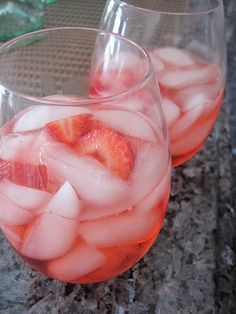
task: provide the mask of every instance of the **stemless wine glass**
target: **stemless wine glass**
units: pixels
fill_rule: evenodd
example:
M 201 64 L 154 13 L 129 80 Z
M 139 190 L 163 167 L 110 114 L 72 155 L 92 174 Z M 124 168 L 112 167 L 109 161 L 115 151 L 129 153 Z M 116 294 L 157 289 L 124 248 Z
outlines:
M 167 130 L 155 78 L 149 57 L 141 47 L 125 38 L 99 30 L 80 28 L 58 28 L 35 32 L 17 38 L 3 45 L 0 49 L 0 99 L 1 107 L 0 152 L 0 226 L 4 235 L 18 254 L 34 268 L 50 277 L 66 282 L 79 283 L 97 282 L 116 276 L 128 269 L 144 255 L 153 243 L 160 230 L 168 202 L 170 186 L 170 159 Z M 98 72 L 100 78 L 111 77 L 115 72 L 114 88 L 107 88 L 106 97 L 95 96 L 94 82 L 98 80 Z M 133 63 L 125 62 L 128 54 Z
M 128 1 L 112 0 L 107 2 L 101 22 L 101 28 L 123 35 L 142 45 L 149 53 L 153 63 L 156 76 L 160 86 L 170 138 L 170 143 L 173 167 L 177 166 L 189 159 L 201 148 L 213 127 L 222 103 L 225 82 L 226 62 L 226 54 L 224 32 L 224 15 L 223 4 L 221 0 L 177 0 L 156 0 L 148 1 L 142 0 Z

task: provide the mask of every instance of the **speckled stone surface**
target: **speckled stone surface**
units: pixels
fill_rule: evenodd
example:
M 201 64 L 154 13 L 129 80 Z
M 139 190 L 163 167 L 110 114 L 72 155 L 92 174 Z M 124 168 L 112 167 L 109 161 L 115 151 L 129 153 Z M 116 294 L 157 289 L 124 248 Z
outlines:
M 147 313 L 154 314 L 230 314 L 236 313 L 235 300 L 235 215 L 232 192 L 233 188 L 232 167 L 233 161 L 229 127 L 229 104 L 225 102 L 219 118 L 213 133 L 202 150 L 189 162 L 173 171 L 173 178 L 171 198 L 167 215 L 160 235 L 149 252 L 138 264 L 118 278 L 94 285 L 72 285 L 49 279 L 32 270 L 12 251 L 6 241 L 0 235 L 0 314 L 49 314 L 66 313 L 97 314 L 143 314 Z M 45 26 L 54 25 L 59 25 L 59 20 L 66 25 L 65 15 L 70 13 L 61 10 L 65 1 L 72 7 L 76 4 L 76 0 L 59 0 L 58 3 L 47 8 Z M 70 20 L 70 25 L 80 25 L 83 21 L 78 18 L 78 22 Z M 86 2 L 91 5 L 91 0 L 77 2 L 81 9 Z M 104 4 L 103 0 L 95 2 L 101 10 Z M 50 19 L 56 10 L 58 20 Z M 94 19 L 90 25 L 95 26 L 99 20 Z M 228 15 L 234 12 L 229 10 Z

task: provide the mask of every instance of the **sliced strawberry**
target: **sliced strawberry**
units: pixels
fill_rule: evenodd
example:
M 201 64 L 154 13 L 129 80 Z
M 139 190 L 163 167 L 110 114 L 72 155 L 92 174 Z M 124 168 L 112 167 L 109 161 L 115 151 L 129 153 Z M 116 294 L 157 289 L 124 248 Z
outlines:
M 49 133 L 60 142 L 62 142 L 68 144 L 72 144 L 76 143 L 81 136 L 86 133 L 88 128 L 87 124 L 89 120 L 93 117 L 91 114 L 81 114 L 79 115 L 71 116 L 71 117 L 59 120 L 54 121 L 47 124 L 46 123 L 46 128 Z
M 126 135 L 126 137 L 129 143 L 134 155 L 136 155 L 137 152 L 140 148 L 145 142 L 144 140 L 131 136 Z
M 108 168 L 111 173 L 118 176 L 123 179 L 127 179 L 133 167 L 133 157 L 132 150 L 129 145 L 125 137 L 109 128 L 98 128 L 92 131 L 81 137 L 75 148 L 79 155 L 87 155 L 92 157 L 96 159 Z
M 107 126 L 103 123 L 95 119 L 92 119 L 88 121 L 87 124 L 87 130 L 86 134 L 87 133 L 93 130 L 103 128 Z
M 46 190 L 48 182 L 47 166 L 41 164 L 33 165 L 29 163 L 25 163 L 17 161 L 8 161 L 0 160 L 0 178 L 1 180 L 4 176 L 16 184 L 21 185 L 35 189 Z

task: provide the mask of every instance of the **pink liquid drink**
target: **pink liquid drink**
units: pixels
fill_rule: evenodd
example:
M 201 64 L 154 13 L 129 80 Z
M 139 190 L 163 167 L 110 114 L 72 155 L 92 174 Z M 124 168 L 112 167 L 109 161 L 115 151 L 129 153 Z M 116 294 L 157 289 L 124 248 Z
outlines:
M 169 131 L 172 160 L 172 165 L 176 167 L 192 157 L 203 145 L 213 127 L 222 103 L 224 88 L 224 84 L 223 75 L 217 65 L 205 61 L 185 50 L 172 47 L 165 47 L 149 51 L 153 64 L 156 75 L 161 91 L 166 119 Z
M 128 105 L 107 106 L 98 104 L 90 107 L 42 106 L 31 107 L 18 114 L 1 128 L 0 153 L 0 226 L 5 236 L 17 253 L 33 267 L 46 275 L 66 282 L 79 283 L 98 282 L 118 275 L 128 269 L 142 257 L 151 246 L 160 230 L 166 210 L 170 186 L 170 166 L 163 137 L 159 127 L 146 114 L 130 109 Z

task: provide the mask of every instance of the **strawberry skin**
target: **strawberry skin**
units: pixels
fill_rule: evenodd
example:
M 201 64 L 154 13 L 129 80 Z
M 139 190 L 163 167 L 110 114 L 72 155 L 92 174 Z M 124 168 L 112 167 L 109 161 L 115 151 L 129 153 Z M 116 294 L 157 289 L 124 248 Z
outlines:
M 79 155 L 86 156 L 90 156 L 94 158 L 100 162 L 114 175 L 118 176 L 123 179 L 128 179 L 129 175 L 133 168 L 133 157 L 132 150 L 129 145 L 125 137 L 111 129 L 103 127 L 104 128 L 98 128 L 91 131 L 82 137 L 75 146 L 75 149 Z
M 0 179 L 4 178 L 5 177 L 13 182 L 13 183 L 31 188 L 42 190 L 46 190 L 48 182 L 47 166 L 41 164 L 33 165 L 29 163 L 25 163 L 17 161 L 8 161 L 0 160 Z
M 78 115 L 72 116 L 71 117 L 51 122 L 46 125 L 46 129 L 52 137 L 53 136 L 57 141 L 62 142 L 68 144 L 72 144 L 76 143 L 81 136 L 87 132 L 88 128 L 88 123 L 92 117 L 92 115 L 90 114 L 82 114 Z

